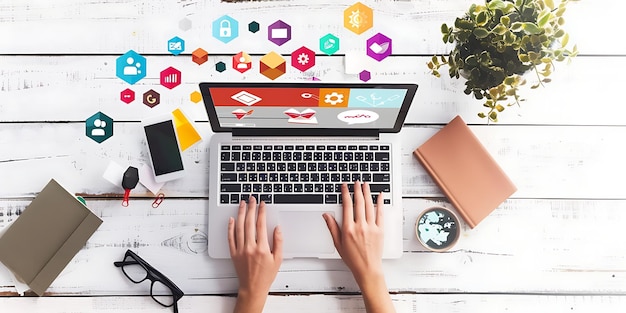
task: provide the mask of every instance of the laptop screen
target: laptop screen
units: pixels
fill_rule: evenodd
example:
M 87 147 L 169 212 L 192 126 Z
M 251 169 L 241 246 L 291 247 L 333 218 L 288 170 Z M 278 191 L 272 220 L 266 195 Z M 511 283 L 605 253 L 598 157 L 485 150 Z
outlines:
M 200 86 L 212 129 L 216 132 L 238 129 L 267 129 L 288 131 L 292 129 L 305 129 L 310 128 L 342 131 L 349 129 L 374 130 L 382 132 L 397 132 L 401 128 L 417 88 L 414 84 L 349 84 L 313 83 L 201 83 Z

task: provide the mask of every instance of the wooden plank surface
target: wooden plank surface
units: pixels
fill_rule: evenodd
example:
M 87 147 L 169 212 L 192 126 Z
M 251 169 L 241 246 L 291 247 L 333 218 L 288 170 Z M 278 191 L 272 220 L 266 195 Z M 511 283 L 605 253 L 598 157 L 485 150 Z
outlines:
M 0 46 L 0 53 L 15 54 L 70 54 L 74 53 L 105 54 L 118 54 L 130 49 L 143 53 L 155 53 L 168 54 L 166 42 L 174 36 L 179 36 L 186 40 L 187 54 L 199 47 L 203 47 L 212 54 L 233 54 L 234 50 L 252 53 L 264 53 L 273 49 L 281 53 L 289 53 L 303 45 L 317 49 L 319 45 L 318 39 L 328 33 L 336 34 L 341 40 L 340 54 L 351 49 L 364 49 L 364 40 L 379 32 L 389 34 L 394 41 L 394 54 L 419 54 L 446 53 L 449 49 L 441 40 L 440 27 L 442 23 L 452 24 L 457 16 L 462 16 L 474 1 L 464 0 L 430 1 L 426 0 L 398 1 L 363 1 L 374 10 L 374 27 L 359 36 L 343 27 L 343 11 L 356 2 L 351 0 L 332 1 L 328 0 L 253 1 L 238 3 L 225 3 L 215 0 L 149 1 L 95 1 L 65 0 L 60 4 L 45 1 L 29 0 L 2 0 L 0 4 L 0 32 L 8 37 Z M 624 2 L 617 0 L 595 0 L 572 3 L 565 14 L 566 20 L 565 29 L 572 34 L 572 42 L 578 44 L 582 54 L 626 54 L 626 44 L 614 38 L 610 30 L 620 29 Z M 226 45 L 211 36 L 212 21 L 226 14 L 238 20 L 240 24 L 239 37 Z M 267 26 L 280 18 L 292 26 L 292 40 L 279 47 L 267 40 Z M 253 21 L 260 23 L 262 30 L 254 34 L 247 31 L 247 24 Z M 188 31 L 181 30 L 179 23 L 185 19 L 192 25 Z M 590 25 L 603 25 L 596 31 L 589 31 Z
M 148 56 L 147 77 L 131 86 L 115 76 L 115 56 L 0 56 L 0 95 L 0 114 L 2 121 L 83 121 L 100 110 L 115 120 L 128 121 L 138 121 L 180 106 L 195 120 L 206 121 L 207 117 L 203 104 L 190 102 L 190 94 L 198 89 L 198 83 L 204 81 L 270 81 L 258 72 L 258 61 L 262 56 L 254 56 L 253 69 L 243 75 L 230 68 L 224 73 L 214 71 L 214 64 L 220 61 L 230 64 L 231 56 L 213 57 L 201 67 L 192 62 L 190 56 Z M 551 83 L 534 90 L 524 89 L 522 95 L 526 99 L 520 107 L 514 106 L 506 109 L 500 116 L 499 125 L 513 124 L 518 125 L 622 125 L 626 109 L 611 90 L 621 90 L 623 83 L 622 79 L 609 79 L 614 76 L 614 68 L 626 68 L 626 56 L 588 57 L 580 56 L 570 64 L 557 64 Z M 406 121 L 410 124 L 445 124 L 458 114 L 471 124 L 486 124 L 487 120 L 477 117 L 477 113 L 483 111 L 482 102 L 463 94 L 463 81 L 444 77 L 437 79 L 430 75 L 426 66 L 429 57 L 408 56 L 390 58 L 372 66 L 372 82 L 407 82 L 416 83 L 420 86 Z M 357 75 L 344 74 L 344 57 L 318 57 L 316 66 L 310 71 L 303 73 L 291 67 L 276 82 L 301 81 L 310 81 L 313 76 L 326 81 L 344 81 L 359 82 Z M 159 85 L 159 73 L 170 65 L 182 71 L 182 84 L 171 90 Z M 141 95 L 151 89 L 161 93 L 161 104 L 151 109 L 142 103 Z M 136 100 L 130 104 L 122 103 L 119 93 L 127 88 L 135 90 Z M 534 73 L 527 73 L 528 87 L 533 84 Z M 602 103 L 601 110 L 596 104 Z
M 615 313 L 622 312 L 626 302 L 626 296 L 587 296 L 583 297 L 571 296 L 529 295 L 414 295 L 400 294 L 391 296 L 397 312 L 426 312 L 441 313 L 456 312 L 479 313 L 497 313 L 501 312 L 522 313 L 532 311 L 558 313 L 567 313 L 571 312 L 592 313 L 598 312 Z M 162 308 L 149 297 L 46 297 L 44 298 L 0 298 L 0 305 L 6 312 L 55 313 L 71 313 L 79 311 L 85 313 L 134 312 L 170 312 L 172 308 Z M 266 306 L 265 312 L 307 312 L 352 313 L 365 312 L 360 296 L 325 295 L 293 295 L 291 296 L 269 296 Z M 212 312 L 219 313 L 232 312 L 235 298 L 214 296 L 184 296 L 179 303 L 179 311 L 189 313 Z
M 550 200 L 518 199 L 508 200 L 475 229 L 464 227 L 458 244 L 448 253 L 426 252 L 416 240 L 414 227 L 418 214 L 423 210 L 434 205 L 450 206 L 441 200 L 405 199 L 403 203 L 404 211 L 404 254 L 401 259 L 384 261 L 386 277 L 390 290 L 399 292 L 438 293 L 512 293 L 623 294 L 626 290 L 626 241 L 619 231 L 626 218 L 626 200 Z M 187 294 L 216 294 L 231 293 L 236 290 L 237 280 L 230 260 L 213 260 L 206 255 L 207 205 L 205 200 L 166 199 L 157 210 L 151 207 L 151 200 L 132 199 L 128 208 L 122 207 L 120 199 L 108 200 L 88 199 L 88 206 L 105 221 L 86 245 L 48 290 L 51 295 L 71 294 L 120 295 L 146 294 L 149 290 L 128 281 L 112 263 L 123 257 L 125 249 L 132 249 L 170 278 Z M 278 292 L 352 292 L 359 291 L 350 273 L 341 260 L 292 259 L 284 261 L 272 290 Z M 0 203 L 0 211 L 4 216 L 4 222 L 0 222 L 0 230 L 4 229 L 29 200 L 5 200 Z M 9 275 L 0 273 L 0 286 L 11 286 Z M 15 291 L 5 287 L 0 291 Z

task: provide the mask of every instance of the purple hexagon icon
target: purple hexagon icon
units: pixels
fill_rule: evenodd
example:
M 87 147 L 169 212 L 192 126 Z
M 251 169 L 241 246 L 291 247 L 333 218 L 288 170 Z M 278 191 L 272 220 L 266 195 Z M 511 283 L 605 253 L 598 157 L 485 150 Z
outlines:
M 369 71 L 365 70 L 363 70 L 363 71 L 359 73 L 359 78 L 361 81 L 366 82 L 370 80 L 371 78 L 371 73 Z
M 367 55 L 374 59 L 378 61 L 382 61 L 384 59 L 392 53 L 392 40 L 388 37 L 380 33 L 378 33 L 367 40 L 367 45 L 366 49 L 367 51 Z
M 276 44 L 276 45 L 280 46 L 287 42 L 291 39 L 291 26 L 281 20 L 279 20 L 268 26 L 268 40 Z

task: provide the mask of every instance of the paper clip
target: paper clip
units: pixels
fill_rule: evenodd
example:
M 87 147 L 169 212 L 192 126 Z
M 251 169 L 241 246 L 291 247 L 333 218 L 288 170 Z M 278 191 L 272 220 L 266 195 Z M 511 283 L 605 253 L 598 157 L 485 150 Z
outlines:
M 159 206 L 163 201 L 165 197 L 166 196 L 162 193 L 159 193 L 156 198 L 152 204 L 153 209 L 154 208 L 158 208 Z

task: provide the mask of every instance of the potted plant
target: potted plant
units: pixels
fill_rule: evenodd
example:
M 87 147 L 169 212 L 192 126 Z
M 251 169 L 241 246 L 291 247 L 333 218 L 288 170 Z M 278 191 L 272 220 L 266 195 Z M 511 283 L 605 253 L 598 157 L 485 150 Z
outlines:
M 562 28 L 565 21 L 563 15 L 569 0 L 563 0 L 557 5 L 551 0 L 485 0 L 485 4 L 472 4 L 464 16 L 456 19 L 452 27 L 444 23 L 441 27 L 444 43 L 455 44 L 448 56 L 433 56 L 428 66 L 432 74 L 440 78 L 441 66 L 447 65 L 450 78 L 466 78 L 465 93 L 483 101 L 487 111 L 477 114 L 483 118 L 487 117 L 490 121 L 497 122 L 498 113 L 503 111 L 506 106 L 518 105 L 522 100 L 518 94 L 519 88 L 525 84 L 524 74 L 531 71 L 536 73 L 537 81 L 531 88 L 536 88 L 550 81 L 550 76 L 554 68 L 554 62 L 568 61 L 578 53 L 576 46 L 568 48 L 569 36 Z

